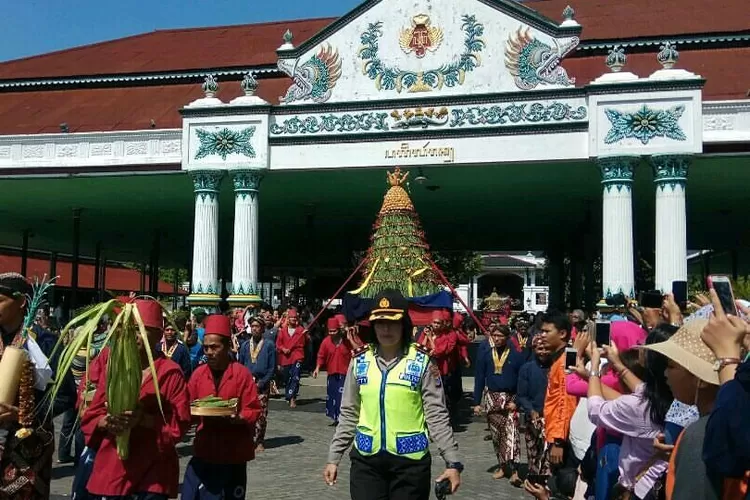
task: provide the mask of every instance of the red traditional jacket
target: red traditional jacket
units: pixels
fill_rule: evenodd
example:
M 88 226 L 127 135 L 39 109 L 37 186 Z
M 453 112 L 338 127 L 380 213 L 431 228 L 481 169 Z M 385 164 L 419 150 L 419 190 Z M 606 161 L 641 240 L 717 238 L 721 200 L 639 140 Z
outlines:
M 177 452 L 175 448 L 191 424 L 190 405 L 186 383 L 179 365 L 159 355 L 154 361 L 163 409 L 164 417 L 160 413 L 153 382 L 150 374 L 145 377 L 142 385 L 139 404 L 142 410 L 153 418 L 153 428 L 138 426 L 131 430 L 128 460 L 122 461 L 117 454 L 115 436 L 96 427 L 100 420 L 106 416 L 106 364 L 99 381 L 93 402 L 81 418 L 81 428 L 86 439 L 87 445 L 98 450 L 87 488 L 90 494 L 98 496 L 125 496 L 137 493 L 155 493 L 177 498 L 180 471 Z
M 201 417 L 194 440 L 194 456 L 210 463 L 219 464 L 241 464 L 254 459 L 254 440 L 255 424 L 262 411 L 255 382 L 251 373 L 246 367 L 237 362 L 231 362 L 221 378 L 217 392 L 213 374 L 208 365 L 199 366 L 191 376 L 188 386 L 190 401 L 214 395 L 226 400 L 238 397 L 238 420 L 232 420 L 222 417 Z
M 331 336 L 327 336 L 322 342 L 318 352 L 317 361 L 317 365 L 326 371 L 329 375 L 332 374 L 346 375 L 352 358 L 351 351 L 351 346 L 346 339 L 342 339 L 338 346 L 333 341 Z
M 452 330 L 438 335 L 434 339 L 434 347 L 430 354 L 438 368 L 440 374 L 444 376 L 453 372 L 457 366 L 456 357 L 458 350 L 456 333 Z M 419 338 L 419 342 L 423 345 L 427 345 L 423 331 Z
M 288 327 L 281 327 L 278 333 L 276 342 L 277 354 L 277 364 L 281 366 L 287 366 L 292 365 L 298 361 L 303 361 L 305 357 L 305 348 L 307 337 L 303 327 L 299 326 L 294 329 L 294 333 L 291 337 L 288 332 Z M 282 348 L 290 349 L 290 354 L 283 354 Z

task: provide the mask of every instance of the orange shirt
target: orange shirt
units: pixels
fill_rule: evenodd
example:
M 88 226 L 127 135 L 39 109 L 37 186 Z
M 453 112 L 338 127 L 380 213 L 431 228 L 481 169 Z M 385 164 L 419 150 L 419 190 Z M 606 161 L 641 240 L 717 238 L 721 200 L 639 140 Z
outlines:
M 565 371 L 565 353 L 564 348 L 557 356 L 550 369 L 546 394 L 543 412 L 545 421 L 545 437 L 547 442 L 552 443 L 556 440 L 567 440 L 570 428 L 570 422 L 577 406 L 577 397 L 568 395 L 566 388 Z

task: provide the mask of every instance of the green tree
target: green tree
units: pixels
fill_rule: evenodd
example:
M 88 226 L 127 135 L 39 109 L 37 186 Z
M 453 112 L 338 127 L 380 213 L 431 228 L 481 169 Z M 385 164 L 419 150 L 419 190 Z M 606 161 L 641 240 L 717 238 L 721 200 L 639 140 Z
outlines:
M 482 271 L 483 264 L 481 255 L 478 252 L 467 250 L 461 251 L 433 251 L 432 256 L 435 263 L 441 270 L 444 274 L 449 282 L 454 286 L 468 282 Z

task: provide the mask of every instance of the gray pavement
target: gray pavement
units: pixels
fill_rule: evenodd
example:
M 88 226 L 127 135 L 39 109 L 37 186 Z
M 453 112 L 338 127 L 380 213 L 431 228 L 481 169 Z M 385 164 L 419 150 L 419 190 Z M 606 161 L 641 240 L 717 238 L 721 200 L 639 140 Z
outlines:
M 283 400 L 271 400 L 265 452 L 259 454 L 254 461 L 248 464 L 248 485 L 247 498 L 255 500 L 295 499 L 340 500 L 349 499 L 349 461 L 347 456 L 340 466 L 338 484 L 332 487 L 326 485 L 321 477 L 333 428 L 328 426 L 330 420 L 324 415 L 325 387 L 325 376 L 316 380 L 308 378 L 303 379 L 298 409 L 289 410 Z M 488 470 L 496 463 L 491 443 L 484 440 L 486 424 L 484 420 L 471 417 L 466 407 L 463 415 L 465 423 L 456 434 L 466 468 L 462 476 L 463 483 L 456 497 L 483 500 L 531 499 L 532 497 L 509 485 L 506 480 L 495 481 Z M 52 500 L 62 500 L 69 498 L 74 470 L 72 466 L 55 464 L 53 469 Z M 178 446 L 182 475 L 190 458 L 192 447 L 189 441 Z M 437 450 L 433 450 L 433 474 L 435 478 L 442 470 L 442 461 L 437 454 Z M 464 388 L 471 387 L 465 379 Z

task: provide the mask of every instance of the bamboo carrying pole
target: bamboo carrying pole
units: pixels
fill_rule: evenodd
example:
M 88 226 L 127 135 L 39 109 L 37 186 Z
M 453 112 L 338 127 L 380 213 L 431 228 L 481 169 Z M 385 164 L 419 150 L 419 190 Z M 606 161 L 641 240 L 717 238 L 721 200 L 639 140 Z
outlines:
M 475 315 L 473 311 L 463 300 L 454 288 L 449 282 L 443 273 L 440 269 L 434 262 L 430 262 L 431 266 L 438 276 L 442 281 L 444 285 L 448 287 L 455 298 L 457 298 L 462 305 L 470 316 L 474 321 L 477 327 L 484 335 L 488 335 L 484 326 Z
M 352 279 L 360 270 L 367 260 L 363 258 L 359 264 L 346 280 L 335 293 L 321 309 L 316 315 L 310 323 L 308 329 L 312 327 L 317 321 L 323 313 L 343 290 Z
M 27 354 L 24 350 L 13 347 L 6 347 L 0 359 L 0 403 L 8 405 L 15 405 L 21 376 L 24 365 L 27 358 Z

